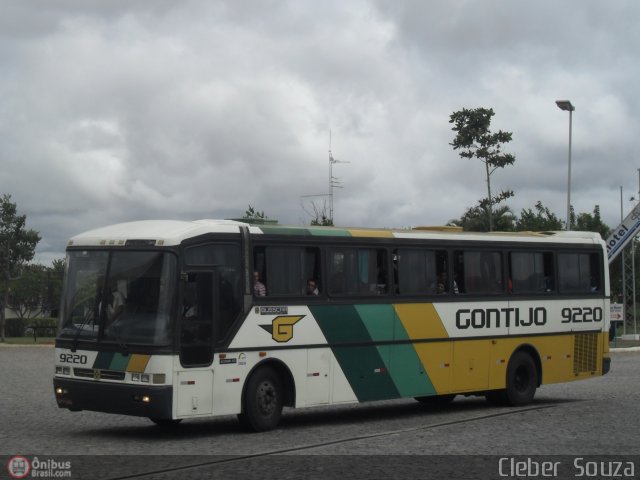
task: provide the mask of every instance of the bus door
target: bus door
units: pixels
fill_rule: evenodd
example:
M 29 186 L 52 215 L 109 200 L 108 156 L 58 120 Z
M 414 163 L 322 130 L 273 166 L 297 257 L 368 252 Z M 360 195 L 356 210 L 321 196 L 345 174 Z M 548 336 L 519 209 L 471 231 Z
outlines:
M 189 272 L 183 275 L 182 294 L 182 301 L 179 314 L 180 352 L 180 363 L 183 368 L 177 372 L 177 417 L 212 414 L 213 374 L 213 348 L 216 337 L 216 326 L 219 322 L 219 312 L 215 306 L 219 305 L 218 296 L 219 277 L 216 271 L 200 271 L 194 272 Z

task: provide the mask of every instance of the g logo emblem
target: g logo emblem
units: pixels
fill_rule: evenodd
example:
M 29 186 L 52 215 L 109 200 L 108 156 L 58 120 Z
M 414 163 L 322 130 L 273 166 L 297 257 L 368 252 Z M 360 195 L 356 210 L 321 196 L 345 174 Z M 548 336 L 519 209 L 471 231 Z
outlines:
M 289 341 L 293 338 L 293 326 L 302 319 L 306 315 L 281 315 L 274 318 L 271 325 L 259 325 L 272 335 L 273 340 L 280 343 L 285 343 Z

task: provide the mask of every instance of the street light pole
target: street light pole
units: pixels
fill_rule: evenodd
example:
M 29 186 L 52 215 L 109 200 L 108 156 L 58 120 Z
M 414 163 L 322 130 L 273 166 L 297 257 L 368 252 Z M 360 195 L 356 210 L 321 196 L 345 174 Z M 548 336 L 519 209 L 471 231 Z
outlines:
M 570 198 L 571 194 L 571 161 L 572 139 L 572 114 L 575 108 L 569 100 L 557 100 L 556 103 L 559 108 L 564 111 L 569 111 L 569 138 L 568 161 L 568 169 L 567 192 L 567 213 L 566 230 L 569 231 L 570 229 L 570 214 L 571 202 Z

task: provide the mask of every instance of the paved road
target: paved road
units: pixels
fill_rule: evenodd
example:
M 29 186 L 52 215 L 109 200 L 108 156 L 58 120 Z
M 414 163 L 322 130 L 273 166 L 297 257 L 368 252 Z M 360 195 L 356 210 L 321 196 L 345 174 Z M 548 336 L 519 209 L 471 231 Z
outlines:
M 350 463 L 361 473 L 369 466 L 379 473 L 391 468 L 383 477 L 395 476 L 414 460 L 398 460 L 404 457 L 379 457 L 383 455 L 542 455 L 637 455 L 639 451 L 640 423 L 637 418 L 640 407 L 640 352 L 613 353 L 612 372 L 601 378 L 540 388 L 533 404 L 523 408 L 490 407 L 483 399 L 458 397 L 450 406 L 439 410 L 431 410 L 412 400 L 390 401 L 359 405 L 286 411 L 279 429 L 259 434 L 243 434 L 234 416 L 183 422 L 176 430 L 161 430 L 146 419 L 88 412 L 74 413 L 57 408 L 52 391 L 52 347 L 0 347 L 0 455 L 55 455 L 117 455 L 103 458 L 110 464 L 94 478 L 144 478 L 139 476 L 128 477 L 121 472 L 138 472 L 141 457 L 149 459 L 147 467 L 162 471 L 182 465 L 204 464 L 188 471 L 189 478 L 208 478 L 215 465 L 216 479 L 224 472 L 238 472 L 238 461 L 247 469 L 271 451 L 286 455 L 281 471 L 290 473 L 290 458 L 305 457 L 295 463 L 317 462 L 315 455 L 363 455 Z M 309 466 L 310 471 L 325 471 L 343 460 L 331 460 L 331 465 Z M 145 478 L 175 478 L 171 471 Z M 463 459 L 460 468 L 469 469 L 469 459 Z M 228 456 L 236 457 L 231 463 L 223 460 Z M 191 458 L 187 455 L 216 456 Z

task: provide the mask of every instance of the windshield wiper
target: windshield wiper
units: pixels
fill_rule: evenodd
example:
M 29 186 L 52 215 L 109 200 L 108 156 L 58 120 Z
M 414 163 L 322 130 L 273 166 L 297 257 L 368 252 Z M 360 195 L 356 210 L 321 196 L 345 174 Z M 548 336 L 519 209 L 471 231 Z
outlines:
M 120 318 L 116 318 L 110 325 L 110 333 L 113 333 L 117 343 L 123 350 L 123 355 L 128 357 L 129 352 L 129 348 L 128 344 L 124 342 L 120 333 L 118 323 L 120 322 Z
M 83 330 L 84 326 L 88 324 L 91 317 L 88 315 L 86 315 L 82 322 L 77 329 L 78 329 L 73 339 L 72 343 L 71 352 L 76 352 L 78 345 L 79 342 L 79 338 Z

